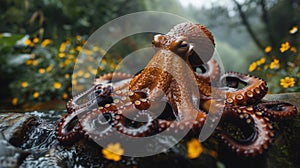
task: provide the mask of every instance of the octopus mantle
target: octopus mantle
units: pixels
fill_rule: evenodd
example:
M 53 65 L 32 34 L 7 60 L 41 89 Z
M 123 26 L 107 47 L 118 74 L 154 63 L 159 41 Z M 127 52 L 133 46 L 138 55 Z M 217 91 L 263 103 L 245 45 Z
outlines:
M 186 128 L 190 130 L 188 136 L 198 136 L 205 125 L 214 129 L 214 134 L 233 151 L 240 155 L 253 156 L 263 153 L 272 141 L 274 134 L 272 121 L 285 120 L 293 118 L 297 111 L 294 105 L 284 102 L 260 102 L 267 92 L 267 83 L 262 79 L 250 75 L 232 72 L 221 74 L 217 63 L 212 57 L 215 45 L 213 35 L 202 25 L 190 23 L 182 23 L 175 26 L 165 35 L 155 35 L 152 42 L 157 51 L 144 69 L 135 76 L 119 72 L 104 74 L 94 81 L 93 87 L 73 98 L 67 104 L 67 113 L 58 125 L 56 134 L 59 141 L 63 144 L 70 145 L 84 137 L 100 140 L 110 136 L 112 131 L 117 131 L 129 137 L 143 137 L 165 132 L 175 134 Z M 100 125 L 106 124 L 105 129 Z M 160 104 L 164 104 L 163 109 Z

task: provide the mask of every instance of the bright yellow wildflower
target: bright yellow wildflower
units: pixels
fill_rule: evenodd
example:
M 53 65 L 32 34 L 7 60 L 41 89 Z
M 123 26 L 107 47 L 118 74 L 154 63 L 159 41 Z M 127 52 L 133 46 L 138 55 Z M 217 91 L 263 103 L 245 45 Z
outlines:
M 124 151 L 121 147 L 120 143 L 114 143 L 116 144 L 110 143 L 112 144 L 108 144 L 107 147 L 102 149 L 102 153 L 104 158 L 109 159 L 107 160 L 120 161 L 121 159 L 121 155 L 125 154 L 124 153 Z
M 282 53 L 290 49 L 290 43 L 288 42 L 284 42 L 286 43 L 282 43 L 281 46 L 280 50 Z
M 89 78 L 90 76 L 90 74 L 88 73 L 84 73 L 83 77 L 85 78 Z
M 53 66 L 51 65 L 49 65 L 46 69 L 47 72 L 50 72 L 52 70 Z
M 64 98 L 62 99 L 67 99 L 68 98 L 68 94 L 67 93 L 63 93 L 62 97 Z
M 18 98 L 13 98 L 11 101 L 12 105 L 16 106 L 18 103 Z
M 72 85 L 77 85 L 77 80 L 75 79 L 72 80 Z
M 32 65 L 36 66 L 38 63 L 38 61 L 36 60 L 32 60 Z
M 65 66 L 67 66 L 72 62 L 68 59 L 64 61 Z
M 83 55 L 84 54 L 88 56 L 93 55 L 94 52 L 91 50 L 86 49 L 82 49 L 81 51 Z
M 280 64 L 278 59 L 274 59 L 271 63 L 270 65 L 270 69 L 279 69 L 280 68 Z
M 25 81 L 21 83 L 21 87 L 26 88 L 28 86 L 28 82 Z
M 187 154 L 188 158 L 193 159 L 199 157 L 202 152 L 203 152 L 203 148 L 201 144 L 198 139 L 193 139 L 187 143 Z
M 272 47 L 271 46 L 267 46 L 266 48 L 265 46 L 264 52 L 267 53 L 271 52 L 272 51 Z
M 97 52 L 98 51 L 101 49 L 97 46 L 94 46 L 93 49 L 93 51 Z
M 64 52 L 65 51 L 67 46 L 70 45 L 70 41 L 66 41 L 62 43 L 61 44 L 59 50 L 60 52 Z
M 57 55 L 61 58 L 65 57 L 65 53 L 63 52 L 61 52 Z
M 67 79 L 71 76 L 69 74 L 65 74 L 65 78 Z
M 61 83 L 57 82 L 54 82 L 53 87 L 56 89 L 60 89 L 61 87 Z
M 44 68 L 40 68 L 39 71 L 40 74 L 44 74 L 45 73 L 45 69 Z
M 257 67 L 257 63 L 255 62 L 254 62 L 251 64 L 250 65 L 248 69 L 249 73 L 250 72 L 254 71 Z
M 26 60 L 25 64 L 27 65 L 31 65 L 32 64 L 32 60 L 31 59 L 27 59 L 29 60 Z
M 290 50 L 291 52 L 296 53 L 297 51 L 296 47 L 291 47 Z
M 290 34 L 295 34 L 298 30 L 298 26 L 293 26 L 289 31 Z
M 80 70 L 77 72 L 77 76 L 81 77 L 82 75 L 83 77 L 84 71 Z
M 260 65 L 265 63 L 266 62 L 266 58 L 264 57 L 262 57 L 262 58 L 257 61 L 256 60 L 257 65 Z
M 79 35 L 77 35 L 76 38 L 76 40 L 80 41 L 81 40 L 81 36 Z
M 33 40 L 34 43 L 38 43 L 39 42 L 39 38 L 35 37 Z
M 40 96 L 39 92 L 34 92 L 33 95 L 34 98 L 38 98 Z
M 77 46 L 75 49 L 78 51 L 81 51 L 82 47 L 81 46 Z
M 280 79 L 280 84 L 283 88 L 294 87 L 295 82 L 295 78 L 291 77 L 287 77 Z
M 41 44 L 42 47 L 45 47 L 49 44 L 53 42 L 49 39 L 47 39 L 43 40 L 43 42 Z
M 24 42 L 24 44 L 28 46 L 32 43 L 30 39 L 26 39 Z

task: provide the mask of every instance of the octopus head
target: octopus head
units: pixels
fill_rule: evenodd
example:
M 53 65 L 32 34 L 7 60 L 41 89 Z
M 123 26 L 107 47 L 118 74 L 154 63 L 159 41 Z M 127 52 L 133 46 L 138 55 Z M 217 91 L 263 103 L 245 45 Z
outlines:
M 207 62 L 213 56 L 214 50 L 215 45 L 213 36 L 210 31 L 209 31 L 203 26 L 199 24 L 189 23 L 191 22 L 184 22 L 186 23 L 181 23 L 173 27 L 168 33 L 164 35 L 160 34 L 154 36 L 152 42 L 155 47 L 161 49 L 170 50 L 185 60 L 192 66 L 197 66 Z

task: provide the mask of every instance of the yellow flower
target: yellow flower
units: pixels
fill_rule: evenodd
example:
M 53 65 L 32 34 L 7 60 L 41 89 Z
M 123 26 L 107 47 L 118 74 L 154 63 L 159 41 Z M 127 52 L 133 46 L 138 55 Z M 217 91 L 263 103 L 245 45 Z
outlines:
M 62 97 L 64 98 L 62 99 L 67 99 L 68 98 L 68 94 L 67 93 L 63 93 Z
M 32 65 L 36 66 L 38 63 L 38 61 L 36 60 L 32 60 Z
M 49 65 L 46 69 L 47 72 L 50 72 L 52 70 L 53 66 L 51 65 Z
M 18 103 L 18 98 L 13 98 L 11 101 L 12 105 L 16 106 Z
M 89 56 L 93 54 L 94 52 L 91 50 L 85 49 L 81 49 L 82 54 Z
M 80 41 L 81 40 L 81 36 L 79 35 L 77 35 L 76 38 L 76 40 Z
M 297 51 L 296 47 L 291 47 L 290 50 L 291 52 L 296 53 Z
M 64 52 L 66 48 L 70 43 L 70 41 L 66 41 L 62 43 L 61 44 L 59 50 L 60 52 Z
M 90 76 L 90 74 L 88 73 L 86 73 L 82 76 L 85 78 L 89 78 Z
M 28 65 L 32 64 L 32 60 L 28 59 L 30 60 L 26 60 L 25 64 Z
M 40 92 L 34 92 L 33 95 L 34 98 L 38 98 L 40 94 L 38 93 Z
M 47 39 L 43 40 L 43 42 L 41 44 L 42 47 L 45 47 L 49 44 L 53 42 L 49 39 Z
M 77 72 L 77 76 L 81 77 L 82 75 L 83 77 L 84 71 L 80 70 Z
M 200 140 L 194 139 L 190 140 L 187 144 L 187 154 L 188 158 L 193 159 L 199 157 L 202 152 L 203 152 L 203 148 L 200 142 L 198 141 Z
M 28 46 L 32 43 L 30 39 L 26 39 L 24 42 L 24 44 Z
M 78 51 L 79 51 L 83 48 L 81 46 L 77 46 L 75 49 Z
M 280 84 L 283 88 L 294 87 L 295 82 L 295 78 L 290 77 L 287 77 L 280 79 Z
M 57 55 L 61 58 L 63 58 L 65 55 L 65 53 L 61 52 Z
M 35 37 L 33 40 L 34 43 L 38 43 L 39 42 L 39 38 Z
M 101 49 L 97 46 L 94 46 L 93 49 L 93 51 L 97 52 L 98 51 Z
M 274 59 L 271 63 L 270 65 L 270 69 L 279 69 L 280 68 L 280 64 L 278 59 Z
M 25 81 L 21 83 L 21 87 L 26 88 L 28 86 L 28 82 Z
M 281 46 L 280 50 L 282 53 L 286 51 L 290 48 L 290 46 L 289 42 L 284 42 L 286 43 L 282 43 Z
M 45 73 L 45 69 L 44 68 L 40 68 L 39 71 L 40 74 L 44 74 Z
M 114 143 L 116 144 L 110 143 L 112 144 L 108 144 L 107 147 L 102 149 L 102 153 L 104 158 L 109 159 L 107 160 L 120 161 L 121 159 L 121 155 L 125 154 L 124 153 L 124 150 L 122 149 L 120 144 L 118 143 Z
M 257 67 L 257 63 L 256 62 L 252 62 L 254 63 L 250 64 L 248 71 L 250 72 L 254 71 Z
M 73 79 L 72 81 L 72 85 L 77 85 L 77 80 Z
M 53 87 L 56 89 L 60 89 L 61 87 L 61 83 L 57 82 L 54 82 Z
M 64 61 L 64 65 L 67 66 L 72 62 L 68 59 Z
M 264 52 L 267 53 L 271 52 L 272 51 L 272 47 L 271 46 L 267 46 L 266 48 L 265 46 Z
M 67 79 L 71 76 L 69 74 L 65 74 L 65 78 Z
M 298 27 L 297 26 L 293 26 L 289 31 L 290 34 L 294 34 L 298 31 Z
M 262 57 L 262 58 L 257 61 L 256 60 L 257 65 L 260 65 L 265 63 L 266 62 L 266 58 L 264 57 Z

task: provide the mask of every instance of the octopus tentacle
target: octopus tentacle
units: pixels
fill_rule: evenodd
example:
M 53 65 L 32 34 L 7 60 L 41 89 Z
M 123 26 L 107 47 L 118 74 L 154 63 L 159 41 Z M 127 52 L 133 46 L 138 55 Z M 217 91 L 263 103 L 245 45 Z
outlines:
M 157 121 L 153 116 L 150 111 L 146 110 L 137 110 L 133 105 L 129 105 L 118 111 L 115 124 L 116 130 L 128 136 L 137 137 L 143 137 L 153 133 L 153 132 L 157 126 Z M 127 118 L 130 113 L 132 115 L 132 113 L 135 115 L 129 117 L 133 119 L 131 119 Z
M 200 69 L 205 72 L 202 73 L 196 72 L 195 71 L 195 75 L 198 80 L 203 81 L 209 83 L 213 80 L 217 78 L 216 77 L 220 74 L 220 68 L 216 61 L 212 59 L 210 60 L 206 63 L 207 67 L 205 68 L 204 66 L 204 70 Z
M 85 105 L 81 106 L 79 106 L 76 102 L 80 99 L 85 95 L 89 94 L 90 92 L 94 90 L 94 87 L 90 87 L 92 88 L 88 89 L 85 91 L 76 96 L 75 96 L 67 102 L 66 107 L 68 113 L 72 113 L 73 112 L 77 109 L 86 107 Z
M 255 106 L 255 108 L 256 110 L 261 112 L 262 114 L 263 115 L 268 117 L 272 119 L 278 120 L 289 119 L 293 118 L 296 115 L 297 111 L 297 110 L 295 106 L 289 103 L 284 102 L 272 101 L 270 102 L 262 102 Z
M 230 104 L 239 105 L 253 104 L 264 97 L 268 90 L 266 82 L 263 79 L 259 78 L 253 76 L 235 72 L 228 72 L 221 76 L 220 80 L 222 81 L 220 82 L 226 82 L 227 87 L 223 88 L 226 94 L 226 102 Z M 241 83 L 242 84 L 246 85 L 245 86 L 241 88 L 239 88 Z
M 79 120 L 82 126 L 82 129 L 84 133 L 85 137 L 89 138 L 95 141 L 101 140 L 102 138 L 107 137 L 112 133 L 113 128 L 116 115 L 115 113 L 116 111 L 116 107 L 112 106 L 108 106 L 104 107 L 100 107 L 97 109 L 95 109 L 81 117 Z
M 224 126 L 220 125 L 217 130 L 218 132 L 217 134 L 220 138 L 230 149 L 238 154 L 249 156 L 254 156 L 258 154 L 262 154 L 264 150 L 268 148 L 269 144 L 272 142 L 272 138 L 274 134 L 272 130 L 272 125 L 268 122 L 268 118 L 265 117 L 259 114 L 251 107 L 240 107 L 236 108 L 232 107 L 225 108 L 222 117 L 221 122 L 223 125 L 226 121 L 230 122 L 235 121 L 235 124 L 238 124 L 238 127 L 244 131 L 251 133 L 245 139 L 239 140 L 234 138 L 230 135 L 224 130 Z
M 79 113 L 78 112 L 75 112 L 67 114 L 63 119 L 62 119 L 58 125 L 56 132 L 57 139 L 63 144 L 72 144 L 76 142 L 82 138 L 83 136 L 82 125 L 78 121 L 78 117 L 77 117 Z

